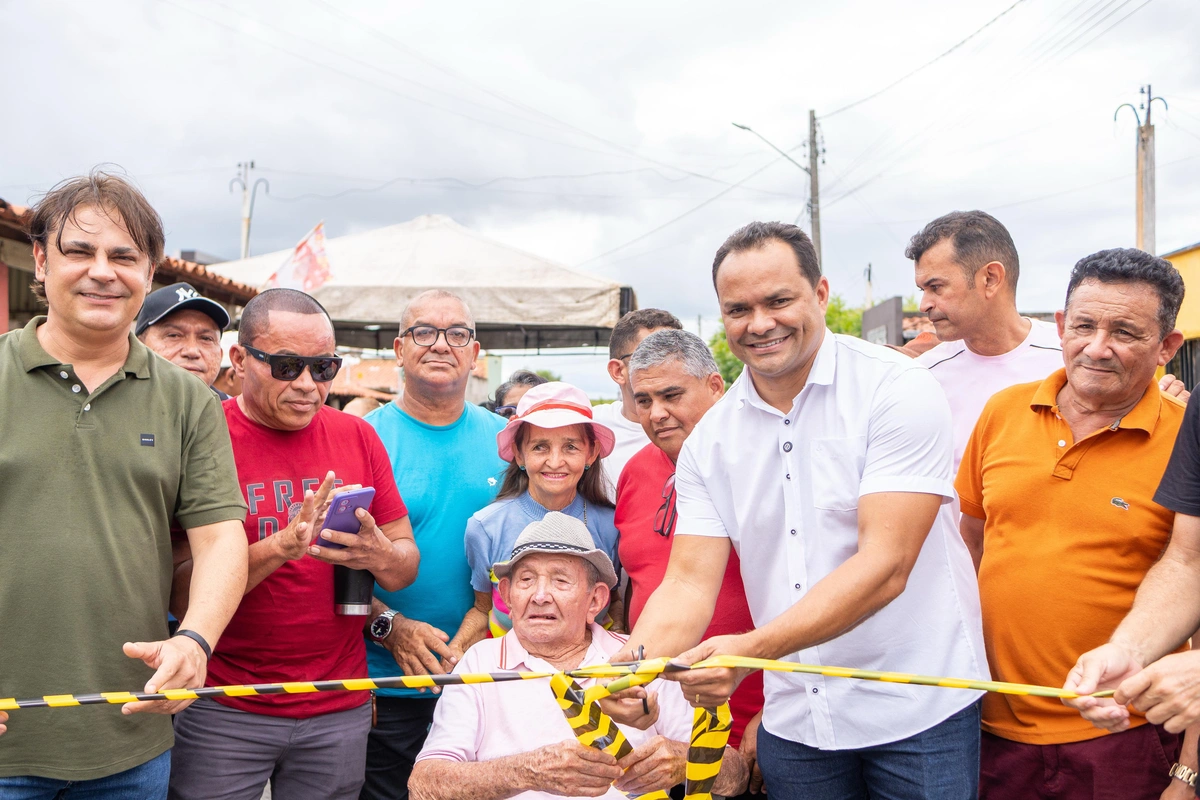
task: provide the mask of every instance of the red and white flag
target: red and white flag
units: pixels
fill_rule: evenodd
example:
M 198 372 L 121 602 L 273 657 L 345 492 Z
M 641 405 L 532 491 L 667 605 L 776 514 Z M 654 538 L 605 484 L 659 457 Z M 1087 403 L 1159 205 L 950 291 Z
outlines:
M 331 272 L 325 249 L 325 240 L 322 221 L 320 222 L 301 240 L 287 259 L 265 283 L 263 288 L 289 288 L 299 290 L 309 294 L 331 279 Z

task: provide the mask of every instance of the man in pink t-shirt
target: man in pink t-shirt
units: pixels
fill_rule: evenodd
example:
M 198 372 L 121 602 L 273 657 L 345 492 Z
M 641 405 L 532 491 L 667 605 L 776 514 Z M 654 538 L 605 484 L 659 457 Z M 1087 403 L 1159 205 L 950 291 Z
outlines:
M 238 475 L 249 510 L 244 527 L 249 544 L 249 571 L 246 593 L 210 660 L 206 685 L 307 681 L 368 676 L 362 617 L 335 612 L 334 565 L 369 571 L 381 586 L 394 591 L 413 582 L 419 559 L 405 506 L 397 490 L 387 452 L 367 422 L 323 405 L 341 361 L 336 355 L 332 323 L 318 302 L 297 290 L 275 289 L 258 294 L 245 308 L 231 359 L 243 382 L 243 394 L 224 403 Z M 199 701 L 176 717 L 169 797 L 180 800 L 206 800 L 217 797 L 257 800 L 269 778 L 276 797 L 305 800 L 357 799 L 364 777 L 367 738 L 371 723 L 370 695 L 360 692 L 226 697 Z M 369 511 L 358 511 L 358 534 L 319 531 L 321 507 L 338 484 L 375 488 Z
M 630 361 L 633 396 L 641 424 L 652 442 L 630 459 L 618 483 L 615 523 L 618 527 L 620 560 L 630 579 L 627 602 L 629 630 L 634 626 L 647 601 L 664 578 L 670 556 L 676 515 L 674 485 L 675 462 L 687 436 L 708 410 L 724 396 L 724 382 L 709 348 L 695 334 L 674 330 L 662 330 L 650 334 L 639 344 Z M 737 553 L 731 553 L 712 619 L 704 637 L 741 633 L 755 628 L 744 592 Z M 729 743 L 754 763 L 758 721 L 764 703 L 762 672 L 754 672 L 743 681 L 730 700 L 733 722 Z M 750 787 L 756 792 L 761 782 L 755 766 Z
M 647 697 L 653 720 L 643 729 L 619 725 L 633 750 L 621 759 L 579 744 L 547 680 L 447 685 L 435 710 L 432 726 L 409 781 L 412 800 L 507 800 L 548 800 L 553 797 L 603 797 L 612 800 L 668 789 L 683 782 L 694 715 L 676 682 L 656 681 Z M 605 663 L 626 644 L 627 637 L 603 629 L 594 619 L 609 603 L 609 587 L 617 582 L 614 566 L 580 519 L 558 512 L 552 512 L 526 527 L 516 541 L 510 559 L 493 566 L 514 627 L 501 638 L 481 641 L 469 649 L 453 671 L 457 674 L 503 671 L 562 672 Z M 746 762 L 729 746 L 712 789 L 716 795 L 737 795 L 747 780 Z M 593 682 L 577 681 L 585 689 Z

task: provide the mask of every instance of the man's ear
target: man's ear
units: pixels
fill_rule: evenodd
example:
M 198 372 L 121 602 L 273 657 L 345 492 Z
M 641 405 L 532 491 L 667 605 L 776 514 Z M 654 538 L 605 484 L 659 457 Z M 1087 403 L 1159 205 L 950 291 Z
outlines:
M 397 337 L 394 341 L 393 349 L 398 362 L 402 362 L 403 337 Z
M 1002 263 L 997 261 L 992 261 L 982 267 L 976 274 L 975 278 L 977 283 L 982 282 L 984 296 L 989 299 L 994 296 L 1006 287 L 1006 269 Z
M 509 595 L 511 587 L 511 578 L 509 577 L 499 578 L 498 587 L 498 591 L 506 606 L 511 610 L 512 606 Z
M 711 373 L 707 380 L 707 387 L 715 399 L 720 399 L 725 394 L 725 385 L 723 376 L 719 373 Z
M 1184 334 L 1176 328 L 1164 338 L 1161 345 L 1157 363 L 1161 366 L 1165 366 L 1174 356 L 1184 342 Z
M 625 385 L 627 378 L 625 371 L 625 363 L 619 359 L 610 359 L 607 365 L 607 370 L 610 377 L 613 382 L 621 386 Z
M 46 274 L 47 250 L 39 243 L 35 242 L 33 245 L 33 252 L 35 264 L 35 278 L 39 281 L 45 283 Z
M 239 343 L 231 343 L 229 350 L 229 356 L 232 368 L 237 375 L 244 376 L 245 370 L 245 366 L 246 352 Z
M 589 624 L 593 623 L 598 615 L 609 605 L 611 594 L 610 588 L 601 582 L 597 582 L 592 588 L 587 615 L 587 620 Z M 507 597 L 505 599 L 506 604 L 508 604 Z

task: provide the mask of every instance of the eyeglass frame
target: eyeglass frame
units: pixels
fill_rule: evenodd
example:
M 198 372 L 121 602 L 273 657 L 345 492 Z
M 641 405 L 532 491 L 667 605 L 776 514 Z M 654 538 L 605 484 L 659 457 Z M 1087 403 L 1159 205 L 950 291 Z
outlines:
M 453 325 L 446 328 L 438 328 L 434 326 L 421 324 L 422 325 L 413 325 L 401 332 L 400 338 L 411 335 L 412 340 L 415 345 L 422 347 L 433 347 L 437 342 L 439 338 L 445 338 L 447 346 L 457 348 L 469 346 L 475 340 L 476 334 L 475 329 L 461 325 Z M 422 328 L 431 329 L 436 331 L 435 338 L 428 344 L 422 344 L 417 341 L 413 332 L 418 328 Z M 449 342 L 448 331 L 456 329 L 467 331 L 469 335 L 467 341 L 461 345 L 456 345 Z
M 306 368 L 315 383 L 328 383 L 333 381 L 343 365 L 343 359 L 338 355 L 326 356 L 303 356 L 287 353 L 269 353 L 245 344 L 239 346 L 257 360 L 268 364 L 273 379 L 287 382 L 291 382 L 300 378 Z M 276 375 L 276 366 L 273 359 L 294 359 L 302 362 L 301 370 L 296 376 L 290 379 Z M 319 379 L 314 371 L 315 362 L 327 360 L 334 362 L 334 370 L 332 375 L 326 380 Z
M 493 409 L 493 412 L 505 418 L 511 418 L 516 412 L 517 406 L 513 405 L 511 406 L 505 405 L 507 406 L 499 406 Z M 504 411 L 510 412 L 505 415 Z
M 664 484 L 661 495 L 664 501 L 656 513 L 653 531 L 664 538 L 672 537 L 677 521 L 677 509 L 675 483 L 675 473 L 673 472 L 667 479 Z

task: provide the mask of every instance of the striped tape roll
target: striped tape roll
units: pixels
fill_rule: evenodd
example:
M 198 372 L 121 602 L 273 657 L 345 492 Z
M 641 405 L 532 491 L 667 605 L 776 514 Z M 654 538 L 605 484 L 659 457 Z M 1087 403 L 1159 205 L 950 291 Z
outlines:
M 302 682 L 207 687 L 198 689 L 169 689 L 156 693 L 132 692 L 107 692 L 77 695 L 73 694 L 51 695 L 26 699 L 0 698 L 0 712 L 26 708 L 65 707 L 99 704 L 122 704 L 135 701 L 178 700 L 231 696 L 308 693 L 330 691 L 363 691 L 387 688 L 425 688 L 450 685 L 544 679 L 552 677 L 552 673 L 498 671 L 491 673 L 409 676 L 370 679 L 363 678 Z M 1081 695 L 1058 688 L 1024 684 L 865 670 L 735 656 L 719 656 L 690 666 L 674 664 L 667 658 L 650 659 L 626 665 L 615 664 L 586 667 L 571 671 L 568 676 L 578 678 L 616 678 L 635 676 L 647 682 L 663 672 L 714 667 L 748 668 L 784 672 L 815 674 L 831 677 L 975 690 L 1002 694 L 1074 699 Z M 1089 695 L 1096 697 L 1112 697 L 1114 690 L 1104 690 Z

